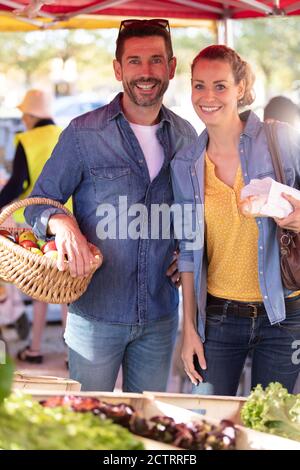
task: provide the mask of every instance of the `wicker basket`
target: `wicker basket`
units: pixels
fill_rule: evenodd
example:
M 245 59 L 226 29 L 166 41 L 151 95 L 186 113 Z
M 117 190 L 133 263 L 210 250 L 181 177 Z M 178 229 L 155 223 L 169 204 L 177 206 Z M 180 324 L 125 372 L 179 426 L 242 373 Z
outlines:
M 72 302 L 79 298 L 86 290 L 91 279 L 95 271 L 99 268 L 102 263 L 102 257 L 99 251 L 94 245 L 90 244 L 91 251 L 97 256 L 92 270 L 88 276 L 82 277 L 71 277 L 69 269 L 62 271 L 58 271 L 56 260 L 44 256 L 40 256 L 29 251 L 0 234 L 0 278 L 7 282 L 13 283 L 23 292 L 34 299 L 49 303 L 64 304 Z M 65 207 L 58 202 L 49 199 L 33 197 L 15 202 L 7 206 L 0 214 L 0 228 L 7 218 L 17 210 L 22 207 L 26 207 L 33 204 L 40 204 L 52 206 L 63 209 L 70 217 L 75 218 Z M 29 228 L 9 228 L 9 231 L 13 234 L 19 233 Z

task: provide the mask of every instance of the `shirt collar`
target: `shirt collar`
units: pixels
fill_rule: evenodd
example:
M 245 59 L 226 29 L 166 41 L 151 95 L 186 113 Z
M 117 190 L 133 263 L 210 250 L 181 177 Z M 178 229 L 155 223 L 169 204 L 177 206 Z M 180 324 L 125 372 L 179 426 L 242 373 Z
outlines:
M 121 104 L 121 100 L 123 93 L 121 92 L 116 95 L 116 96 L 109 104 L 108 115 L 108 119 L 109 121 L 114 119 L 120 114 L 124 114 L 122 110 Z
M 246 122 L 245 127 L 241 135 L 246 135 L 251 138 L 256 137 L 263 124 L 257 115 L 252 111 L 248 110 L 241 113 L 240 116 L 241 120 Z M 192 152 L 187 152 L 186 156 L 190 159 L 194 160 L 198 159 L 201 154 L 206 150 L 208 139 L 208 134 L 206 129 L 199 135 L 199 136 L 195 145 L 191 147 Z
M 242 135 L 246 135 L 251 138 L 257 137 L 256 136 L 261 128 L 262 124 L 261 120 L 259 118 L 253 111 L 249 110 L 248 110 L 241 113 L 240 117 L 242 121 L 246 122 Z
M 34 128 L 41 127 L 48 125 L 55 125 L 54 121 L 50 118 L 43 118 L 45 119 L 41 119 L 35 124 Z

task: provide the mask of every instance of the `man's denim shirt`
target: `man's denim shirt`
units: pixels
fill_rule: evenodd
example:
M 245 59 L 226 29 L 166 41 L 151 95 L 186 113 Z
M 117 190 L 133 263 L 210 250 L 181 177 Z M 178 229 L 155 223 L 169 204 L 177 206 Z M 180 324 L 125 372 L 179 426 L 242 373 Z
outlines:
M 74 213 L 81 230 L 88 240 L 100 248 L 104 257 L 103 265 L 95 274 L 85 294 L 70 306 L 70 311 L 88 318 L 114 323 L 131 324 L 142 324 L 176 314 L 178 303 L 178 291 L 166 275 L 166 271 L 172 260 L 175 244 L 173 236 L 163 240 L 160 231 L 154 235 L 155 239 L 129 239 L 126 235 L 126 213 L 122 208 L 119 213 L 119 196 L 127 196 L 128 209 L 133 203 L 142 203 L 147 207 L 149 216 L 141 229 L 144 233 L 147 221 L 150 238 L 150 209 L 152 204 L 173 204 L 173 195 L 170 174 L 170 162 L 178 151 L 195 141 L 198 135 L 190 124 L 163 106 L 157 136 L 164 150 L 165 158 L 163 166 L 156 178 L 151 183 L 145 158 L 137 140 L 121 109 L 121 93 L 110 104 L 74 119 L 61 135 L 59 141 L 35 186 L 31 196 L 42 196 L 57 200 L 64 204 L 72 194 Z M 99 239 L 96 233 L 97 225 L 101 219 L 98 205 L 108 203 L 116 208 L 116 239 Z M 45 237 L 49 216 L 60 211 L 40 205 L 28 207 L 25 213 L 26 221 L 34 227 L 35 232 L 41 239 Z
M 204 239 L 205 224 L 204 219 L 204 161 L 208 138 L 206 129 L 198 138 L 196 143 L 176 156 L 171 165 L 172 180 L 175 202 L 179 204 L 192 204 L 198 241 L 194 249 L 190 250 L 190 244 L 193 239 L 193 229 L 180 241 L 180 250 L 179 271 L 184 272 L 194 272 L 195 287 L 198 309 L 198 331 L 203 341 L 205 337 L 205 317 L 207 286 L 207 266 Z M 278 242 L 276 236 L 276 224 L 272 218 L 255 218 L 259 232 L 258 247 L 258 263 L 260 287 L 265 307 L 271 324 L 279 323 L 285 319 L 285 306 L 284 299 L 290 292 L 283 288 L 281 280 Z M 239 153 L 245 186 L 251 179 L 269 177 L 276 179 L 269 151 L 263 124 L 253 112 L 246 112 L 241 115 L 242 119 L 247 121 L 239 142 Z M 285 172 L 287 185 L 300 189 L 300 133 L 287 124 L 277 123 L 277 130 L 282 162 Z M 217 223 L 222 224 L 222 220 L 217 221 Z

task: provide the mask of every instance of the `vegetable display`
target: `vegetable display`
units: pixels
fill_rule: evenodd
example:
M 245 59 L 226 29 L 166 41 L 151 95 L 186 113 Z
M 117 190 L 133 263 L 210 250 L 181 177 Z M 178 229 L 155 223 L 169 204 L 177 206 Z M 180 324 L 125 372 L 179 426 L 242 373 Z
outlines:
M 276 382 L 268 385 L 264 391 L 260 384 L 253 390 L 241 411 L 241 417 L 244 425 L 259 431 L 270 433 L 298 441 L 300 441 L 300 394 L 290 394 L 280 383 Z
M 143 444 L 135 438 L 135 436 L 126 429 L 114 423 L 109 419 L 101 420 L 91 413 L 75 413 L 66 407 L 50 408 L 45 408 L 25 395 L 14 393 L 4 400 L 0 407 L 0 449 L 11 450 L 133 450 L 144 449 Z
M 51 407 L 61 409 L 65 407 L 74 411 L 86 414 L 92 414 L 99 417 L 101 421 L 108 418 L 125 427 L 135 434 L 186 449 L 195 450 L 231 450 L 235 448 L 235 429 L 233 423 L 227 420 L 221 421 L 219 425 L 214 425 L 202 420 L 200 422 L 188 423 L 176 423 L 171 417 L 163 416 L 156 416 L 147 421 L 129 405 L 123 403 L 114 405 L 103 402 L 96 398 L 68 396 L 53 397 L 41 402 L 46 407 Z
M 142 442 L 136 438 L 134 434 L 176 446 L 180 448 L 194 450 L 230 450 L 235 449 L 236 439 L 236 429 L 231 421 L 223 420 L 217 425 L 211 424 L 204 420 L 186 423 L 176 423 L 173 418 L 166 416 L 155 416 L 147 420 L 130 405 L 123 403 L 116 405 L 103 402 L 96 398 L 88 397 L 64 396 L 51 397 L 39 403 L 21 392 L 16 392 L 9 395 L 13 372 L 13 365 L 10 361 L 0 367 L 0 449 L 9 450 L 138 450 L 144 448 Z

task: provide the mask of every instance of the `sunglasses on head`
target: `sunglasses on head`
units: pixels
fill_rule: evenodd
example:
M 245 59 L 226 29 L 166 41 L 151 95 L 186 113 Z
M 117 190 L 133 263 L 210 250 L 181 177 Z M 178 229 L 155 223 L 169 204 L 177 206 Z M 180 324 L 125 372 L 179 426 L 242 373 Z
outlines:
M 169 21 L 166 19 L 158 18 L 154 18 L 156 19 L 148 19 L 150 20 L 145 19 L 141 20 L 135 19 L 128 19 L 121 21 L 119 31 L 119 33 L 123 30 L 127 28 L 139 28 L 152 26 L 161 27 L 159 28 L 166 29 L 170 34 L 170 30 Z

